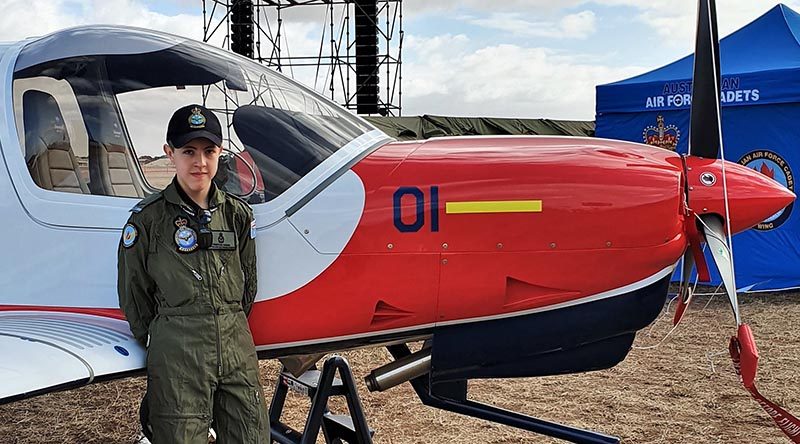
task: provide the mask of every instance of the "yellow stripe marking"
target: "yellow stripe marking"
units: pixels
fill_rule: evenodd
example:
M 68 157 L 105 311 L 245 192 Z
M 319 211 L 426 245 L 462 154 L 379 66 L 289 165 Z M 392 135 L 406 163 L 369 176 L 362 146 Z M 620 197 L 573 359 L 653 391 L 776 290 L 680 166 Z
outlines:
M 519 213 L 542 212 L 542 200 L 524 200 L 520 201 L 484 201 L 462 202 L 446 202 L 446 214 L 462 214 L 485 213 Z

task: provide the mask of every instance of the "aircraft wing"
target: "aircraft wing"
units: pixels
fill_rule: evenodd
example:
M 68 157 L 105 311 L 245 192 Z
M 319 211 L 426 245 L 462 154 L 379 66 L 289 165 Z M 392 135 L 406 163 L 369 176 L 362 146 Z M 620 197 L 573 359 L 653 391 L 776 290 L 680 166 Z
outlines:
M 0 311 L 0 350 L 2 354 L 0 361 L 0 404 L 53 391 L 78 387 L 95 381 L 118 378 L 142 370 L 145 366 L 145 349 L 136 342 L 129 330 L 127 321 L 94 315 L 49 311 Z

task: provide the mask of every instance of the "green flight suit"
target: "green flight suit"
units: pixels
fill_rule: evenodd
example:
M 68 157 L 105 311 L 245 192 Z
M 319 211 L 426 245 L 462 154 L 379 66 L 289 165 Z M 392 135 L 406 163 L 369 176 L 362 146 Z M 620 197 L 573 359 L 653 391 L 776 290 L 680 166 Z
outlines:
M 252 211 L 246 203 L 213 187 L 209 195 L 210 222 L 203 226 L 201 212 L 173 181 L 164 191 L 147 197 L 133 208 L 118 250 L 118 289 L 120 305 L 137 340 L 147 347 L 147 400 L 154 444 L 207 443 L 208 429 L 213 419 L 219 443 L 269 443 L 269 425 L 259 380 L 257 357 L 247 318 L 254 301 L 257 286 L 254 232 Z

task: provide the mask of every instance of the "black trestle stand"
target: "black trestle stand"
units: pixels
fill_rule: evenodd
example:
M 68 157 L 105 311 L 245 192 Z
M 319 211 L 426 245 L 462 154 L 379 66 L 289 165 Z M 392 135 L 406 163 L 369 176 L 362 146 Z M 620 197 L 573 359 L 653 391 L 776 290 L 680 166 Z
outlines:
M 285 369 L 280 373 L 269 411 L 272 440 L 282 444 L 315 444 L 321 429 L 326 443 L 333 444 L 371 444 L 373 431 L 368 428 L 362 405 L 357 393 L 357 388 L 348 363 L 343 357 L 333 356 L 325 361 L 321 371 L 314 369 L 308 371 L 298 377 L 294 376 Z M 280 419 L 289 388 L 312 399 L 305 426 L 301 432 L 283 423 Z M 328 408 L 328 399 L 333 396 L 345 396 L 350 416 L 332 414 Z M 339 377 L 335 377 L 338 371 Z

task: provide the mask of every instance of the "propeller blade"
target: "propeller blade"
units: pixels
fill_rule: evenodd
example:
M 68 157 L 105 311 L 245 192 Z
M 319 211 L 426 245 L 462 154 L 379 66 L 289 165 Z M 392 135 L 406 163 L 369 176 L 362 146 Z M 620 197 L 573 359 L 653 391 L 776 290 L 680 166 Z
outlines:
M 729 347 L 730 352 L 734 360 L 734 363 L 745 387 L 750 388 L 754 386 L 754 380 L 757 372 L 759 356 L 758 351 L 751 328 L 746 324 L 741 324 L 738 329 L 737 336 L 732 338 Z
M 734 314 L 737 326 L 741 324 L 737 293 L 735 283 L 732 260 L 728 246 L 725 240 L 726 236 L 724 231 L 722 222 L 718 217 L 709 215 L 700 216 L 703 223 L 706 240 L 727 292 L 730 304 Z
M 678 293 L 678 299 L 672 325 L 678 325 L 682 319 L 688 306 L 692 300 L 693 292 L 689 283 L 691 272 L 694 265 L 694 256 L 691 250 L 691 245 L 683 254 L 681 281 Z
M 698 5 L 698 15 L 692 88 L 692 98 L 690 116 L 689 155 L 707 158 L 717 158 L 719 154 L 721 135 L 720 100 L 720 63 L 715 0 L 699 0 Z
M 689 249 L 692 253 L 696 266 L 696 270 L 699 281 L 705 283 L 710 282 L 710 275 L 703 251 L 700 246 L 704 240 L 702 235 L 698 229 L 695 221 L 696 215 L 693 211 L 689 210 L 685 225 L 685 229 L 689 242 Z

